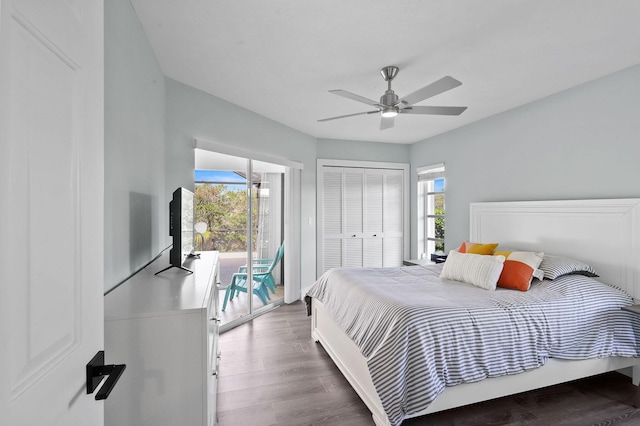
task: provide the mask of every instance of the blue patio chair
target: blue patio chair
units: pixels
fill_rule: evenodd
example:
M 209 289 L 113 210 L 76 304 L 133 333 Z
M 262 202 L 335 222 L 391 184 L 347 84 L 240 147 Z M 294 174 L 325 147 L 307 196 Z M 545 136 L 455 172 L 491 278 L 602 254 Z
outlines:
M 265 274 L 264 281 L 266 285 L 272 293 L 275 293 L 276 282 L 272 274 L 274 269 L 282 259 L 284 252 L 284 241 L 278 249 L 274 258 L 262 259 L 254 259 L 252 263 L 254 274 Z M 240 267 L 238 271 L 240 273 L 246 273 L 246 265 Z
M 268 264 L 257 263 L 253 268 L 253 284 L 252 293 L 258 297 L 265 306 L 270 299 L 269 290 L 275 293 L 275 279 L 273 278 L 272 271 L 282 258 L 284 251 L 284 245 L 281 245 L 274 259 L 270 259 L 272 263 Z M 247 277 L 246 266 L 242 266 L 237 273 L 233 274 L 231 282 L 225 291 L 225 297 L 221 311 L 225 311 L 227 302 L 233 300 L 234 296 L 242 292 L 247 293 L 248 281 Z

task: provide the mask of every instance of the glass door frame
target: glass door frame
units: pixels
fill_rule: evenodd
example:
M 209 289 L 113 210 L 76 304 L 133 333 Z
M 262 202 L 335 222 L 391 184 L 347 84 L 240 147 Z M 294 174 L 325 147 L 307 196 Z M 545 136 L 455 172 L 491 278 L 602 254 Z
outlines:
M 200 139 L 194 139 L 194 151 L 201 150 L 240 157 L 247 160 L 247 193 L 248 197 L 247 216 L 248 225 L 252 225 L 253 191 L 253 178 L 252 161 L 260 161 L 285 166 L 283 203 L 284 241 L 286 247 L 285 254 L 287 260 L 284 264 L 284 271 L 283 283 L 285 281 L 284 298 L 265 306 L 253 309 L 252 297 L 248 297 L 248 313 L 241 317 L 230 321 L 219 328 L 221 332 L 231 329 L 279 306 L 284 303 L 291 303 L 301 298 L 300 247 L 301 223 L 300 219 L 301 205 L 301 171 L 303 167 L 302 163 L 245 150 Z M 253 255 L 252 227 L 248 226 L 248 232 L 250 236 L 247 247 L 247 258 L 251 259 Z M 250 266 L 252 262 L 248 262 L 248 282 L 251 282 L 253 272 Z M 196 151 L 195 169 L 204 168 L 198 165 L 198 156 Z M 298 238 L 292 238 L 295 234 Z M 252 294 L 251 290 L 246 294 Z

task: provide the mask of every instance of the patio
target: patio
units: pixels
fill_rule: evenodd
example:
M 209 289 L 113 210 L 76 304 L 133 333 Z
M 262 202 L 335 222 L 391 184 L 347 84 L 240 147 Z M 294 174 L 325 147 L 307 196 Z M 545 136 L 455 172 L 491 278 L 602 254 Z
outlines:
M 238 272 L 239 267 L 246 265 L 246 252 L 230 252 L 228 253 L 220 253 L 220 264 L 219 277 L 220 281 L 219 302 L 220 310 L 224 300 L 226 287 L 230 284 L 233 274 Z M 225 312 L 220 311 L 221 324 L 225 324 L 241 317 L 247 313 L 247 293 L 241 293 L 228 303 Z M 270 295 L 271 298 L 270 303 L 274 303 L 284 298 L 284 287 L 279 281 L 276 286 L 276 293 Z M 253 304 L 254 310 L 264 306 L 258 297 L 253 294 Z

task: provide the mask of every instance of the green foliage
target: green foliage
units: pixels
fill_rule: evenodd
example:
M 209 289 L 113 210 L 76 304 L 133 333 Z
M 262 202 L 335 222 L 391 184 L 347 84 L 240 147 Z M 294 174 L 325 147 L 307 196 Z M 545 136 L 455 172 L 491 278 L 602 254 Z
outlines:
M 445 212 L 445 197 L 444 193 L 435 196 L 435 202 L 434 211 L 435 215 L 442 216 L 435 219 L 435 238 L 444 239 L 445 233 L 445 220 L 444 216 Z M 445 252 L 444 242 L 442 241 L 435 244 L 436 251 Z
M 194 208 L 195 222 L 205 222 L 208 226 L 208 230 L 205 234 L 203 250 L 216 250 L 224 252 L 245 251 L 247 244 L 246 234 L 247 224 L 247 191 L 230 191 L 226 185 L 220 184 L 216 185 L 204 184 L 195 187 Z M 254 230 L 252 234 L 255 238 L 258 223 L 257 216 L 258 208 L 254 198 L 253 221 Z

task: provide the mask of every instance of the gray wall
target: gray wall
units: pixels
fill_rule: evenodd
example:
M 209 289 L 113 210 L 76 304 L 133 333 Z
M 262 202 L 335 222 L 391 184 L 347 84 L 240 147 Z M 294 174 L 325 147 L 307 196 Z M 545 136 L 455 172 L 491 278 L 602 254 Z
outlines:
M 167 246 L 167 207 L 165 201 L 164 168 L 164 77 L 129 0 L 110 0 L 105 2 L 105 225 L 105 276 L 104 285 L 106 291 L 148 262 Z
M 640 140 L 640 65 L 622 71 L 447 133 L 411 145 L 410 154 L 412 161 L 412 194 L 416 193 L 415 168 L 421 166 L 443 162 L 446 168 L 446 250 L 454 248 L 469 235 L 469 202 L 636 197 L 640 197 Z M 412 235 L 416 235 L 416 197 L 412 201 Z M 412 255 L 417 256 L 416 242 L 412 241 Z
M 165 148 L 166 160 L 166 188 L 167 194 L 178 186 L 193 187 L 194 154 L 193 147 L 193 139 L 198 138 L 254 152 L 262 153 L 302 163 L 301 201 L 302 205 L 301 220 L 301 282 L 303 287 L 315 282 L 315 231 L 316 139 L 235 105 L 173 80 L 166 78 L 166 144 Z M 309 216 L 312 220 L 311 226 L 308 220 Z
M 409 163 L 410 145 L 404 144 L 400 144 L 369 142 L 347 140 L 317 139 L 317 158 L 322 159 L 330 159 L 368 161 L 384 162 L 403 163 Z
M 167 206 L 171 192 L 178 186 L 193 187 L 193 137 L 293 160 L 303 163 L 301 198 L 302 287 L 308 286 L 315 279 L 315 195 L 317 158 L 371 161 L 410 162 L 412 167 L 412 236 L 416 231 L 415 168 L 444 161 L 447 172 L 447 249 L 453 248 L 468 237 L 469 202 L 482 201 L 640 197 L 640 172 L 636 164 L 640 154 L 637 136 L 640 132 L 640 65 L 450 132 L 410 145 L 403 145 L 316 139 L 203 92 L 164 77 L 129 0 L 111 0 L 105 3 L 105 291 L 142 266 L 171 243 L 167 229 Z M 418 254 L 413 240 L 412 255 Z

